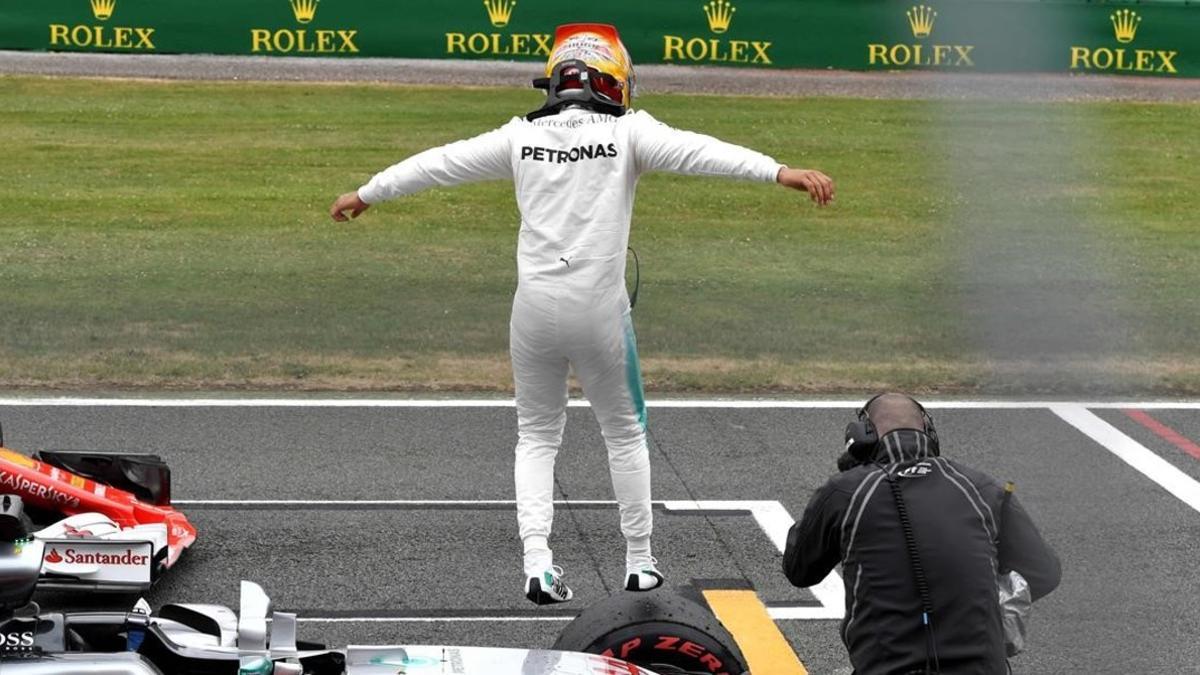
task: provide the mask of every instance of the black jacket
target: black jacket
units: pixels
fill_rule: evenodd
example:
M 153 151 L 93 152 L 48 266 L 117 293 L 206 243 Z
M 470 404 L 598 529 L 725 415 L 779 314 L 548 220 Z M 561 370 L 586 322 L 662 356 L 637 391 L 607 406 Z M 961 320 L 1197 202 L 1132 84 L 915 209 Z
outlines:
M 1011 491 L 987 475 L 941 457 L 928 456 L 924 433 L 906 430 L 891 433 L 879 443 L 888 450 L 878 464 L 856 466 L 833 477 L 813 495 L 801 520 L 790 529 L 782 570 L 796 587 L 816 585 L 841 561 L 846 593 L 846 613 L 841 632 L 857 675 L 924 673 L 926 667 L 929 640 L 921 619 L 921 601 L 888 477 L 900 488 L 930 590 L 932 632 L 941 673 L 1003 675 L 1007 670 L 997 591 L 997 572 L 1018 571 L 1028 582 L 1035 601 L 1051 591 L 1060 583 L 1060 562 Z

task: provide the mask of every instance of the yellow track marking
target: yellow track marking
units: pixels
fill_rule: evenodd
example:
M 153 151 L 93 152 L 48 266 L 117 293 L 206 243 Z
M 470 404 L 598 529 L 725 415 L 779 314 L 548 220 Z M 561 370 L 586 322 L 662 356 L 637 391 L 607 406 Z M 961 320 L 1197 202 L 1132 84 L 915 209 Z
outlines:
M 711 609 L 724 626 L 732 635 L 743 652 L 750 672 L 754 674 L 787 675 L 807 675 L 807 671 L 755 592 L 750 590 L 705 590 L 703 593 Z

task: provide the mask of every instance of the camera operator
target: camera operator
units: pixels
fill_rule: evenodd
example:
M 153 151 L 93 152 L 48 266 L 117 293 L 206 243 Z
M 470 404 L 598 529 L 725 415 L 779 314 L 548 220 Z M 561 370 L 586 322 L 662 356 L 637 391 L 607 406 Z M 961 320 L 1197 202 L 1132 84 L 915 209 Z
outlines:
M 790 529 L 782 570 L 793 584 L 802 588 L 818 583 L 841 561 L 846 595 L 846 614 L 840 630 L 856 675 L 927 673 L 1004 675 L 1008 670 L 1006 644 L 1020 641 L 1006 636 L 998 587 L 1013 570 L 1026 582 L 1032 601 L 1046 595 L 1058 585 L 1061 573 L 1059 560 L 1006 484 L 942 456 L 932 419 L 918 402 L 903 394 L 888 393 L 869 399 L 846 430 L 846 454 L 837 462 L 840 471 L 813 494 L 801 520 Z

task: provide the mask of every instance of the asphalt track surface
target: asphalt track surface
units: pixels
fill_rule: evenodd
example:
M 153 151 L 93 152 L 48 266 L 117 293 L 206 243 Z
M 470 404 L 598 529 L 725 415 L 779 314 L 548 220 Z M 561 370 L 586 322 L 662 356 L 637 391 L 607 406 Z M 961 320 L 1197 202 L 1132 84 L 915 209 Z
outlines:
M 417 643 L 549 647 L 568 617 L 590 602 L 619 591 L 622 549 L 615 508 L 604 504 L 559 505 L 552 544 L 578 599 L 566 607 L 536 608 L 523 598 L 511 478 L 516 413 L 505 401 L 474 407 L 341 403 L 334 408 L 309 400 L 301 406 L 201 404 L 179 400 L 170 405 L 57 405 L 5 399 L 0 405 L 7 446 L 28 452 L 41 447 L 159 452 L 174 469 L 174 496 L 199 530 L 198 542 L 147 597 L 154 607 L 172 600 L 236 605 L 238 579 L 256 580 L 273 596 L 277 608 L 301 613 L 301 636 L 338 644 Z M 1061 588 L 1035 606 L 1030 650 L 1013 661 L 1016 673 L 1200 673 L 1200 578 L 1195 551 L 1200 550 L 1200 456 L 1185 440 L 1200 441 L 1200 405 L 1144 406 L 1144 415 L 1179 435 L 1168 439 L 1119 407 L 1029 406 L 940 407 L 933 410 L 948 455 L 1017 484 L 1018 494 L 1065 563 Z M 776 501 L 798 518 L 812 490 L 830 475 L 852 403 L 783 407 L 667 407 L 650 405 L 655 500 Z M 821 608 L 812 593 L 790 587 L 780 574 L 780 553 L 749 513 L 727 510 L 694 513 L 657 509 L 655 547 L 670 584 L 754 589 L 769 607 Z M 588 408 L 572 406 L 558 468 L 558 500 L 611 500 L 601 436 Z M 776 621 L 810 673 L 849 673 L 834 619 Z M 1142 472 L 1063 419 L 1069 412 L 1096 429 L 1106 421 L 1148 453 L 1130 460 L 1143 468 L 1155 456 L 1167 466 Z M 454 500 L 452 504 L 348 504 L 341 500 Z M 37 598 L 47 607 L 76 606 L 80 598 L 44 593 Z M 214 500 L 306 500 L 307 504 L 246 506 Z M 1161 483 L 1173 470 L 1180 481 L 1173 495 Z M 111 598 L 86 603 L 123 605 L 128 599 Z

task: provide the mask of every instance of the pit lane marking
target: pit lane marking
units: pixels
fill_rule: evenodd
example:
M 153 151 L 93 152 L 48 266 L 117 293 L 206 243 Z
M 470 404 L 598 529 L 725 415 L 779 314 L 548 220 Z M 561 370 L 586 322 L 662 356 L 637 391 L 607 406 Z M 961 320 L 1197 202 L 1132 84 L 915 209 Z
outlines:
M 1200 483 L 1161 457 L 1101 418 L 1079 405 L 1063 404 L 1050 408 L 1055 414 L 1195 510 L 1200 512 Z
M 714 614 L 731 634 L 743 653 L 749 671 L 753 673 L 770 673 L 774 675 L 807 675 L 807 670 L 755 592 L 751 590 L 713 590 L 702 591 L 704 596 Z
M 702 513 L 749 513 L 781 555 L 785 549 L 788 530 L 795 521 L 781 502 L 769 500 L 655 500 L 651 504 L 669 511 Z M 267 499 L 233 500 L 228 499 L 206 500 L 175 499 L 172 504 L 179 506 L 254 507 L 376 507 L 494 507 L 499 506 L 516 508 L 516 500 L 327 500 Z M 844 617 L 845 597 L 841 578 L 836 569 L 819 583 L 809 589 L 820 606 L 791 605 L 771 606 L 766 609 L 771 618 L 777 620 L 840 620 Z M 615 500 L 555 500 L 553 504 L 565 506 L 616 507 Z M 452 621 L 467 620 L 457 617 L 448 617 L 440 620 Z
M 1126 409 L 1122 411 L 1127 416 L 1184 452 L 1196 459 L 1200 459 L 1200 446 L 1174 429 L 1163 423 L 1142 410 L 1132 409 Z

